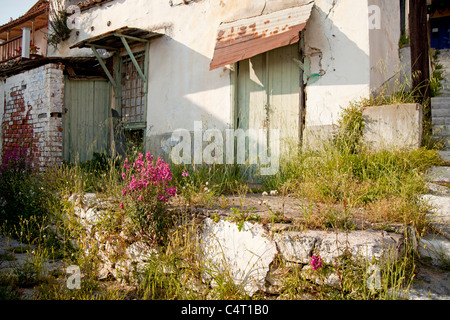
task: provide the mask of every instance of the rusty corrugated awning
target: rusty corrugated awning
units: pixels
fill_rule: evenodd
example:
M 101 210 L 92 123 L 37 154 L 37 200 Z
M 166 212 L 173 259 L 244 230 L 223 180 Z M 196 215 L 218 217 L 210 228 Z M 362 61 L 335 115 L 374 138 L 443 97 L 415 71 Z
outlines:
M 301 6 L 285 9 L 268 14 L 239 20 L 227 23 L 222 23 L 219 27 L 217 35 L 217 40 L 212 60 L 210 64 L 210 70 L 246 59 L 267 51 L 299 41 L 299 34 L 305 26 L 310 16 L 314 1 Z

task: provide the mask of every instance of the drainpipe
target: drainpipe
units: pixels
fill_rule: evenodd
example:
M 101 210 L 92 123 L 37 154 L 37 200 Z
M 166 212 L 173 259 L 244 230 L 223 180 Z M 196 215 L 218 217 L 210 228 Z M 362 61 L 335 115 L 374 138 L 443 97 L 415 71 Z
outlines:
M 30 57 L 30 33 L 31 35 L 30 28 L 28 27 L 23 27 L 22 30 L 22 58 L 26 58 L 29 59 Z

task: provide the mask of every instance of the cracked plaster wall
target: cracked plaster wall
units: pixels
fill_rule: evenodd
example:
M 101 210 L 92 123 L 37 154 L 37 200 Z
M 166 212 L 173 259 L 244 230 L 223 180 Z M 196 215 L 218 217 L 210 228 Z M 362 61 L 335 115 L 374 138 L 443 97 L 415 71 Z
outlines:
M 306 146 L 314 146 L 323 136 L 328 136 L 339 116 L 341 108 L 345 107 L 350 101 L 359 97 L 368 95 L 370 91 L 370 53 L 368 23 L 368 6 L 367 1 L 344 1 L 316 0 L 315 5 L 305 31 L 305 54 L 311 58 L 311 73 L 317 73 L 322 74 L 318 81 L 306 86 L 306 122 L 304 136 Z
M 218 27 L 221 23 L 268 13 L 286 8 L 309 3 L 309 0 L 261 0 L 249 1 L 233 0 L 161 1 L 149 2 L 145 0 L 117 0 L 82 12 L 80 17 L 81 27 L 54 52 L 51 47 L 49 55 L 64 56 L 82 56 L 91 55 L 90 49 L 68 49 L 76 42 L 125 26 L 161 32 L 167 36 L 151 40 L 148 92 L 147 136 L 160 137 L 169 135 L 177 128 L 193 130 L 194 121 L 202 121 L 205 128 L 217 128 L 222 130 L 232 125 L 233 113 L 233 87 L 230 67 L 224 67 L 210 71 L 209 66 L 214 50 Z M 311 73 L 317 73 L 321 75 L 317 81 L 308 85 L 306 89 L 306 130 L 303 139 L 317 135 L 319 129 L 328 132 L 337 121 L 341 109 L 350 101 L 370 94 L 371 89 L 384 80 L 370 71 L 383 49 L 378 50 L 368 30 L 368 1 L 315 0 L 315 7 L 304 31 L 305 51 L 311 62 Z M 387 46 L 395 52 L 395 44 L 392 40 Z M 369 54 L 375 50 L 378 55 L 372 59 Z

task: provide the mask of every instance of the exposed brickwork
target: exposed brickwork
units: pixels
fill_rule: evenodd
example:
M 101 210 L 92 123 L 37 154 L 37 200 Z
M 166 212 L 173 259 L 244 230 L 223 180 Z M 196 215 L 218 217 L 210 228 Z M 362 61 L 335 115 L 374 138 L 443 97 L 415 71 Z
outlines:
M 54 163 L 61 163 L 63 154 L 62 150 L 63 136 L 62 119 L 64 78 L 62 66 L 55 64 L 46 65 L 8 78 L 1 84 L 4 97 L 1 129 L 2 133 L 1 154 L 3 159 L 17 149 L 24 150 L 34 166 L 42 170 L 47 166 Z

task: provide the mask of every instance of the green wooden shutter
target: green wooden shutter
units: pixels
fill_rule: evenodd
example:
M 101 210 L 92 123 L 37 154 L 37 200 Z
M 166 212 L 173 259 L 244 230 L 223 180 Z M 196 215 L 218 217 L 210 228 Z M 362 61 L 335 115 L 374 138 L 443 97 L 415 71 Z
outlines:
M 110 85 L 107 81 L 101 80 L 65 80 L 65 105 L 66 111 L 63 118 L 64 131 L 64 139 L 63 146 L 64 160 L 72 162 L 76 161 L 83 162 L 92 159 L 94 153 L 108 152 L 109 142 L 110 114 Z
M 249 59 L 238 62 L 236 121 L 236 128 L 245 130 L 250 129 L 278 129 L 280 136 L 280 154 L 286 154 L 292 147 L 298 143 L 299 131 L 299 111 L 300 101 L 299 97 L 300 75 L 300 70 L 292 58 L 299 58 L 299 45 L 297 43 L 263 53 Z

